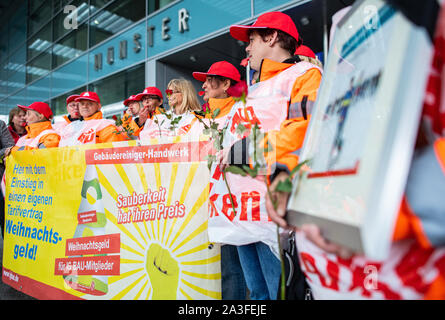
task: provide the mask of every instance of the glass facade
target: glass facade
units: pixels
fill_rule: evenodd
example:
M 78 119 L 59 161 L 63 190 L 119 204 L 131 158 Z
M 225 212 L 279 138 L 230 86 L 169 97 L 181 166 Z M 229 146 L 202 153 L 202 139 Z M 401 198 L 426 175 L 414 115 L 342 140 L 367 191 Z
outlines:
M 218 1 L 196 0 L 16 0 L 17 8 L 9 18 L 0 28 L 0 115 L 6 115 L 15 104 L 30 103 L 39 99 L 51 103 L 56 115 L 66 113 L 64 102 L 67 96 L 74 92 L 78 93 L 84 90 L 97 90 L 103 100 L 103 105 L 115 103 L 144 88 L 146 76 L 145 63 L 158 55 L 184 45 L 235 23 L 251 19 L 261 11 L 284 4 L 306 2 L 305 0 L 275 0 L 271 1 L 257 0 L 224 0 Z
M 145 17 L 146 4 L 144 0 L 122 0 L 110 4 L 102 10 L 97 10 L 97 13 L 93 14 L 90 19 L 90 38 L 89 36 L 90 48 L 104 41 L 115 34 L 136 22 Z
M 100 97 L 102 105 L 108 105 L 124 99 L 135 93 L 139 93 L 144 90 L 145 76 L 145 66 L 143 64 L 130 68 L 93 83 L 89 86 L 89 90 L 96 92 Z

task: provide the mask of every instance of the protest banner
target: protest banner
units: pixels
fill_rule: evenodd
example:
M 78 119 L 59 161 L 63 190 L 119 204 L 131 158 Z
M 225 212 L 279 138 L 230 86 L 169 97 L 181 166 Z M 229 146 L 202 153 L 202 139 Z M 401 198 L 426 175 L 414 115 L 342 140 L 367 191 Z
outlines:
M 2 279 L 5 283 L 31 296 L 41 299 L 221 299 L 220 251 L 218 245 L 209 243 L 207 234 L 209 178 L 206 157 L 209 145 L 206 141 L 190 142 L 174 139 L 167 141 L 152 140 L 147 146 L 135 141 L 89 146 L 59 148 L 16 152 L 7 161 L 5 235 Z

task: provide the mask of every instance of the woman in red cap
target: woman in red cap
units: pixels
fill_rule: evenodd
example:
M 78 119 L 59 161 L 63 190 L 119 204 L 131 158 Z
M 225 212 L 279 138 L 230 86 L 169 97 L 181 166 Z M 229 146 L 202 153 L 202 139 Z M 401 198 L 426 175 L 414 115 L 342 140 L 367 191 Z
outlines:
M 225 121 L 227 116 L 235 102 L 235 100 L 226 92 L 230 87 L 241 81 L 240 74 L 236 67 L 226 61 L 220 61 L 211 65 L 211 66 L 207 72 L 193 72 L 193 77 L 198 81 L 203 82 L 202 87 L 204 90 L 203 100 L 207 102 L 210 109 L 210 114 L 207 114 L 206 118 L 211 118 L 211 116 L 215 110 L 219 109 L 219 113 L 215 118 L 215 119 L 221 127 Z
M 69 124 L 74 121 L 77 121 L 82 119 L 79 112 L 79 103 L 74 100 L 80 96 L 78 95 L 70 95 L 66 100 L 66 104 L 67 112 L 68 114 L 63 116 L 63 120 L 53 124 L 53 128 L 60 134 L 62 135 L 62 130 Z
M 60 135 L 52 128 L 51 121 L 53 114 L 49 105 L 43 102 L 35 102 L 28 106 L 17 105 L 26 112 L 25 119 L 27 124 L 26 128 L 27 134 L 19 139 L 16 144 L 12 149 L 11 152 L 34 149 L 58 147 L 60 139 Z
M 225 123 L 226 119 L 236 101 L 226 92 L 230 87 L 242 80 L 239 71 L 233 65 L 226 61 L 220 61 L 211 65 L 207 72 L 193 72 L 193 77 L 198 81 L 203 82 L 202 87 L 204 91 L 203 99 L 206 101 L 210 111 L 205 117 L 209 119 L 216 110 L 219 109 L 219 113 L 215 118 L 220 130 Z M 225 244 L 221 248 L 221 262 L 222 300 L 243 300 L 246 296 L 246 286 L 236 246 Z

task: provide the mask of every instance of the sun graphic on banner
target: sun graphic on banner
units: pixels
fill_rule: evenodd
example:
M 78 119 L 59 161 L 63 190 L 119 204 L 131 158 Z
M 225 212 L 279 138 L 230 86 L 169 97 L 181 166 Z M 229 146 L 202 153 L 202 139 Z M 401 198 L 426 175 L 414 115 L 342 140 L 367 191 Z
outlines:
M 221 299 L 220 247 L 209 243 L 207 233 L 208 205 L 208 170 L 205 162 L 187 163 L 122 164 L 106 165 L 96 165 L 95 167 L 101 187 L 105 214 L 107 219 L 106 234 L 120 233 L 121 244 L 120 257 L 120 276 L 108 276 L 108 293 L 101 298 L 116 299 L 179 299 Z M 149 190 L 158 190 L 162 188 L 166 188 L 165 206 L 172 206 L 176 203 L 184 204 L 186 209 L 184 217 L 165 218 L 129 223 L 119 223 L 116 203 L 118 195 L 128 195 L 145 193 Z M 159 203 L 137 206 L 141 210 L 151 209 L 160 207 Z

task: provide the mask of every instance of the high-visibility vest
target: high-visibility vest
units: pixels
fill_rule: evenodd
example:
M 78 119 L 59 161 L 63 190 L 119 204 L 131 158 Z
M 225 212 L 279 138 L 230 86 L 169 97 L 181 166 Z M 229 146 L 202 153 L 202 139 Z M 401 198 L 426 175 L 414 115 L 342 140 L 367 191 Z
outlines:
M 139 134 L 139 140 L 146 140 L 163 137 L 171 137 L 188 134 L 192 139 L 196 137 L 196 140 L 199 140 L 199 136 L 201 132 L 198 121 L 195 116 L 191 113 L 186 113 L 180 116 L 182 117 L 176 125 L 174 129 L 170 128 L 171 124 L 171 120 L 163 115 L 156 115 L 146 121 L 144 128 Z M 174 117 L 178 117 L 176 114 Z
M 54 130 L 58 133 L 61 134 L 62 130 L 69 124 L 71 123 L 66 115 L 64 117 L 63 115 L 63 120 L 61 121 L 56 122 L 52 125 Z
M 53 129 L 46 129 L 39 133 L 36 137 L 32 138 L 27 138 L 27 135 L 23 136 L 17 141 L 16 146 L 20 148 L 18 149 L 21 150 L 25 147 L 27 146 L 31 148 L 37 148 L 41 147 L 40 139 L 44 136 L 50 134 L 59 134 Z
M 235 205 L 237 213 L 235 217 L 232 209 L 229 193 L 222 175 L 217 165 L 213 165 L 210 176 L 210 216 L 208 225 L 210 241 L 235 245 L 243 245 L 261 241 L 270 246 L 273 252 L 277 254 L 278 248 L 276 233 L 276 225 L 269 219 L 265 205 L 266 186 L 264 181 L 259 178 L 255 179 L 227 173 L 226 175 Z M 252 85 L 249 89 L 246 106 L 241 101 L 234 104 L 225 124 L 227 128 L 223 141 L 224 148 L 228 148 L 235 142 L 241 139 L 245 136 L 236 130 L 239 124 L 243 124 L 249 130 L 256 122 L 263 133 L 273 130 L 279 130 L 281 123 L 288 118 L 288 110 L 295 81 L 311 69 L 317 69 L 321 72 L 320 68 L 308 62 L 300 62 L 289 67 L 271 78 Z
M 107 119 L 90 119 L 92 120 L 80 121 L 76 121 L 72 122 L 65 127 L 60 134 L 61 138 L 59 145 L 59 147 L 78 145 L 87 144 L 96 144 L 96 136 L 98 131 L 102 130 L 111 125 L 114 125 L 114 121 Z

